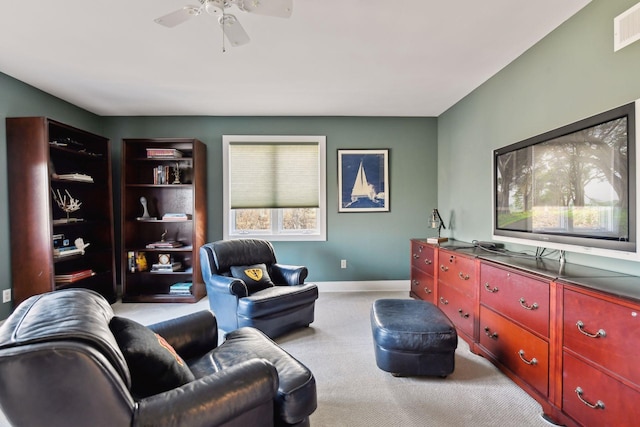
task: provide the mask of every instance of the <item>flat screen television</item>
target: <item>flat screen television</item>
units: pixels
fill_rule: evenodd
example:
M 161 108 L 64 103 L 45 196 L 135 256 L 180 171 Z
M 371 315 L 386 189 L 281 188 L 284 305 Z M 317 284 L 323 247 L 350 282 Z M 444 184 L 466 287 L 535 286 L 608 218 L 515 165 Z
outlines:
M 637 173 L 636 126 L 639 100 L 493 151 L 493 240 L 626 259 L 639 259 L 637 228 L 639 224 L 637 216 Z

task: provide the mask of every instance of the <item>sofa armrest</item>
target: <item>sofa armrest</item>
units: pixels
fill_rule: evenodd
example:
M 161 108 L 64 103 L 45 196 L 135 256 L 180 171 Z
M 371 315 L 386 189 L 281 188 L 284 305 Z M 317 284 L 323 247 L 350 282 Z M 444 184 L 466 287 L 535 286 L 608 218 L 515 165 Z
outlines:
M 206 279 L 205 280 L 207 288 L 207 292 L 218 292 L 233 295 L 239 298 L 245 297 L 249 295 L 246 285 L 243 280 L 232 277 L 213 274 Z
M 204 354 L 218 346 L 218 328 L 216 318 L 213 312 L 207 310 L 203 310 L 194 313 L 165 321 L 154 324 L 148 326 L 152 331 L 158 334 L 166 340 L 176 351 L 183 359 L 189 359 Z
M 280 285 L 298 285 L 303 284 L 308 274 L 308 271 L 307 267 L 290 265 L 278 264 L 276 263 L 271 266 L 271 278 L 274 283 Z
M 218 426 L 261 406 L 272 409 L 269 420 L 273 419 L 273 403 L 278 389 L 278 378 L 275 366 L 263 359 L 250 359 L 221 371 L 204 377 L 177 388 L 139 401 L 134 415 L 133 426 Z

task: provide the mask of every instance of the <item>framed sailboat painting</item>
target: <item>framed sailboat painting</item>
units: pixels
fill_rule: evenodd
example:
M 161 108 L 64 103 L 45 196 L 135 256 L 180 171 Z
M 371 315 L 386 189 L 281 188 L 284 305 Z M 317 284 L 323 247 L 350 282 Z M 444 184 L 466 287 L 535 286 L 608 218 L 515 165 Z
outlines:
M 388 169 L 388 149 L 368 149 L 364 150 L 346 149 L 338 149 L 338 182 L 339 212 L 386 212 L 390 210 L 389 203 L 390 199 Z

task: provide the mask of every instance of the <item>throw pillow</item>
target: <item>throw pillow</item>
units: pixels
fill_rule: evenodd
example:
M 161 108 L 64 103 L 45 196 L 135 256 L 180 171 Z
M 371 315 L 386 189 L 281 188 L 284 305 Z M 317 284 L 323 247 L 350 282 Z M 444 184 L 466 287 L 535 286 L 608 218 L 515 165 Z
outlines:
M 129 367 L 132 383 L 132 394 L 139 398 L 151 396 L 178 387 L 194 380 L 194 376 L 186 364 L 167 341 L 147 327 L 130 319 L 114 316 L 109 325 Z
M 267 269 L 265 264 L 254 264 L 256 265 L 242 266 L 230 266 L 231 275 L 236 278 L 240 279 L 244 281 L 250 294 L 267 288 L 275 286 L 268 274 Z

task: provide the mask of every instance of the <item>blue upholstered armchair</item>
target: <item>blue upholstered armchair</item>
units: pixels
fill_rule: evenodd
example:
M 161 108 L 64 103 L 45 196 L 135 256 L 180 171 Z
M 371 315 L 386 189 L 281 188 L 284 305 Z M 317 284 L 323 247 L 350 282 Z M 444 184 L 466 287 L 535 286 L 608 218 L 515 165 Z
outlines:
M 314 321 L 314 308 L 318 293 L 316 284 L 304 284 L 308 272 L 306 267 L 285 265 L 277 263 L 273 247 L 269 241 L 253 239 L 240 239 L 207 243 L 200 248 L 201 266 L 210 305 L 218 320 L 218 326 L 226 333 L 245 326 L 257 328 L 272 338 L 276 337 L 294 329 L 307 326 Z

